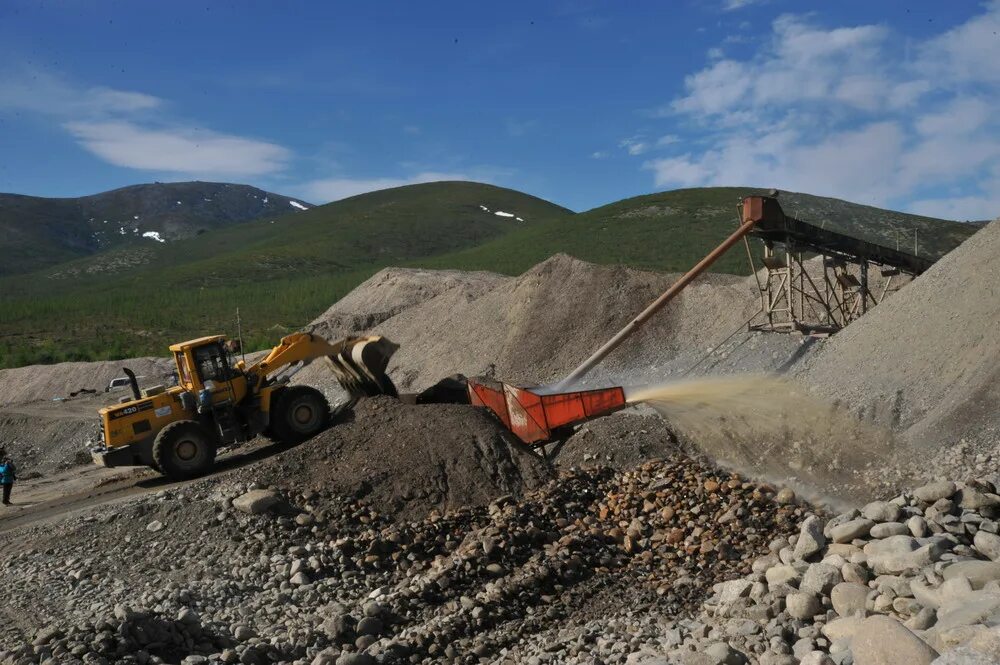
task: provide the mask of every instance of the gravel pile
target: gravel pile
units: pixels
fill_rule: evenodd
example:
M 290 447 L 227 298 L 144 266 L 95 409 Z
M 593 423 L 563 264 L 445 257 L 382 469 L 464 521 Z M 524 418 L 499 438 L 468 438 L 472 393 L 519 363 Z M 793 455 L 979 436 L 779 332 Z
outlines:
M 0 588 L 6 600 L 0 625 L 0 662 L 242 663 L 525 662 L 524 658 L 560 663 L 598 648 L 592 641 L 550 642 L 557 630 L 614 618 L 623 635 L 598 641 L 609 662 L 623 662 L 637 647 L 631 627 L 653 623 L 653 617 L 694 612 L 716 581 L 745 573 L 774 537 L 791 534 L 806 512 L 783 495 L 677 453 L 625 472 L 605 467 L 569 470 L 521 499 L 502 495 L 490 502 L 403 522 L 382 513 L 380 504 L 337 492 L 254 487 L 226 475 L 52 524 L 27 528 L 5 540 Z
M 104 389 L 112 379 L 122 376 L 122 367 L 129 367 L 139 376 L 141 385 L 169 384 L 173 371 L 173 360 L 158 358 L 137 358 L 119 361 L 97 362 L 71 362 L 45 366 L 40 365 L 0 370 L 0 441 L 16 459 L 22 479 L 35 474 L 47 474 L 76 465 L 90 463 L 85 444 L 87 439 L 96 435 L 98 426 L 97 410 L 131 393 L 126 388 L 105 394 Z
M 523 446 L 490 414 L 466 405 L 408 405 L 387 397 L 362 400 L 347 421 L 335 426 L 294 449 L 236 473 L 250 482 L 259 482 L 291 490 L 303 488 L 334 491 L 363 499 L 384 513 L 401 519 L 422 518 L 434 509 L 441 512 L 466 506 L 483 506 L 503 493 L 518 496 L 550 479 L 550 470 L 542 458 Z
M 846 405 L 861 416 L 905 433 L 911 458 L 900 461 L 926 470 L 926 458 L 939 452 L 942 444 L 951 447 L 965 439 L 969 446 L 951 453 L 961 465 L 975 466 L 975 455 L 995 453 L 1000 441 L 1000 410 L 996 409 L 1000 379 L 1000 338 L 995 333 L 1000 315 L 1000 297 L 995 293 L 1000 276 L 1000 223 L 994 222 L 975 234 L 912 283 L 822 345 L 820 349 L 792 372 L 818 394 Z
M 993 484 L 983 479 L 961 483 L 939 481 L 908 491 L 888 501 L 876 501 L 828 520 L 814 514 L 803 521 L 796 536 L 772 540 L 769 553 L 752 562 L 753 574 L 718 584 L 694 624 L 679 622 L 670 645 L 658 654 L 682 663 L 760 663 L 764 665 L 920 665 L 1000 662 L 1000 509 L 1000 498 Z M 710 653 L 709 661 L 699 656 Z
M 620 266 L 602 266 L 586 263 L 565 255 L 556 255 L 516 278 L 480 273 L 461 273 L 395 270 L 378 274 L 313 322 L 317 330 L 340 334 L 371 332 L 385 335 L 401 346 L 388 370 L 400 389 L 421 390 L 456 371 L 471 376 L 492 371 L 505 380 L 532 384 L 560 379 L 676 280 L 677 275 L 641 271 Z M 659 378 L 684 371 L 741 326 L 759 305 L 755 282 L 731 275 L 706 275 L 689 287 L 625 347 L 611 356 L 594 379 L 636 380 L 640 369 Z M 744 367 L 777 368 L 799 349 L 798 339 L 753 337 L 732 356 L 742 358 Z M 322 380 L 317 369 L 303 371 L 303 382 Z M 379 323 L 354 329 L 349 322 L 371 319 Z M 374 310 L 395 312 L 386 318 Z M 718 364 L 727 366 L 728 356 Z
M 121 367 L 128 367 L 134 371 L 142 385 L 147 386 L 166 382 L 172 375 L 175 369 L 173 359 L 145 357 L 114 361 L 84 362 L 68 362 L 49 365 L 36 365 L 0 370 L 0 407 L 50 401 L 56 398 L 66 398 L 82 388 L 93 390 L 102 395 L 112 379 L 124 376 Z M 115 393 L 116 396 L 129 394 L 126 389 Z

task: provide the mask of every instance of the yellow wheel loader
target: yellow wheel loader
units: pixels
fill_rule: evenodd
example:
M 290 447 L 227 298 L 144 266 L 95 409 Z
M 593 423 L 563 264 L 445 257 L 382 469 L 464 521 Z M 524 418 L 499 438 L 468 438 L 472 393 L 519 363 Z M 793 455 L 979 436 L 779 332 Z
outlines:
M 220 335 L 199 338 L 169 346 L 175 358 L 178 385 L 172 387 L 154 386 L 141 391 L 133 372 L 126 370 L 133 396 L 99 411 L 102 442 L 90 449 L 94 462 L 105 467 L 149 466 L 172 479 L 193 478 L 211 471 L 218 448 L 249 440 L 261 433 L 282 443 L 295 443 L 311 437 L 329 425 L 330 405 L 319 389 L 301 385 L 289 386 L 290 376 L 312 361 L 322 357 L 350 398 L 346 409 L 363 396 L 398 395 L 384 369 L 398 347 L 382 337 L 353 337 L 332 344 L 311 333 L 297 333 L 285 337 L 266 356 L 249 366 L 242 360 L 234 360 L 233 345 Z

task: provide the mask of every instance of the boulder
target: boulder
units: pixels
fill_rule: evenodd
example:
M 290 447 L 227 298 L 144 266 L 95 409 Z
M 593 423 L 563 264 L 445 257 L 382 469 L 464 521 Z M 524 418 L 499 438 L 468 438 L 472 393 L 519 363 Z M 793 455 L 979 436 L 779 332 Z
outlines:
M 748 595 L 754 583 L 746 578 L 742 578 L 721 583 L 715 586 L 715 590 L 719 596 L 719 603 L 722 605 L 730 605 L 739 599 Z
M 704 650 L 704 654 L 707 658 L 708 665 L 742 665 L 746 662 L 746 658 L 740 653 L 724 642 L 717 642 L 710 645 Z
M 980 491 L 971 487 L 967 486 L 959 490 L 954 500 L 964 509 L 968 510 L 979 511 L 984 508 L 1000 505 L 1000 497 L 995 494 Z
M 817 563 L 809 566 L 802 578 L 798 588 L 803 592 L 812 593 L 818 595 L 828 595 L 835 585 L 841 583 L 843 579 L 839 569 L 831 565 L 823 563 Z
M 821 633 L 832 642 L 843 641 L 850 642 L 862 624 L 863 619 L 855 616 L 849 616 L 832 620 L 823 625 L 821 629 Z
M 934 661 L 934 665 L 994 665 L 1000 662 L 1000 628 L 994 628 L 975 635 L 965 643 L 944 653 Z
M 797 569 L 790 565 L 782 564 L 771 568 L 766 571 L 765 577 L 769 586 L 778 586 L 783 585 L 796 587 L 801 578 L 801 574 Z
M 856 539 L 865 537 L 869 534 L 871 527 L 875 524 L 872 520 L 865 518 L 858 518 L 836 526 L 831 531 L 831 539 L 836 543 L 848 543 Z
M 899 518 L 901 514 L 901 510 L 900 506 L 884 501 L 874 501 L 864 506 L 861 512 L 864 517 L 875 522 L 896 522 Z
M 851 648 L 855 665 L 930 665 L 939 654 L 907 628 L 894 619 L 886 616 L 873 616 L 864 620 L 854 635 Z
M 832 607 L 841 617 L 853 616 L 856 612 L 865 610 L 868 596 L 871 590 L 867 586 L 860 584 L 848 582 L 843 582 L 834 586 L 830 594 Z
M 822 611 L 822 606 L 818 598 L 812 593 L 797 592 L 788 595 L 786 599 L 786 609 L 791 617 L 802 620 L 810 619 L 818 614 Z
M 974 548 L 992 561 L 1000 560 L 1000 536 L 981 530 L 976 533 L 973 542 Z
M 916 539 L 905 535 L 898 535 L 870 542 L 865 546 L 864 551 L 868 558 L 868 565 L 877 575 L 894 575 L 907 571 L 920 569 L 937 561 L 945 551 L 944 541 L 935 539 L 922 546 Z
M 993 580 L 1000 580 L 1000 562 L 971 560 L 955 562 L 943 569 L 943 578 L 947 580 L 958 577 L 964 577 L 968 579 L 973 589 L 981 589 L 989 582 Z
M 251 490 L 233 500 L 233 507 L 241 511 L 250 514 L 261 514 L 275 507 L 281 502 L 281 498 L 279 494 L 272 490 Z
M 899 522 L 885 522 L 874 525 L 870 532 L 870 537 L 876 539 L 881 539 L 893 536 L 910 534 L 911 532 L 907 525 Z
M 1000 594 L 981 591 L 976 591 L 968 594 L 960 601 L 944 607 L 938 612 L 935 630 L 940 634 L 958 627 L 967 626 L 978 623 L 986 623 L 993 626 L 1000 617 Z M 945 609 L 949 607 L 954 609 Z
M 929 530 L 925 518 L 919 515 L 914 515 L 907 520 L 906 525 L 913 536 L 918 538 L 927 537 Z
M 793 558 L 797 560 L 804 560 L 821 551 L 826 543 L 826 538 L 823 533 L 824 524 L 817 516 L 810 516 L 802 523 L 799 535 L 793 553 Z
M 925 503 L 933 503 L 941 499 L 945 499 L 951 497 L 957 489 L 955 483 L 950 481 L 936 481 L 923 486 L 913 491 L 913 496 Z

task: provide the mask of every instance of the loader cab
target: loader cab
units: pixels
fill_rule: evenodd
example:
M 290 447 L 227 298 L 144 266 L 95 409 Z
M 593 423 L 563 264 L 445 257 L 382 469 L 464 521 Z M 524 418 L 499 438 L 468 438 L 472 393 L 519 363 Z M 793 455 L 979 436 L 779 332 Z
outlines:
M 196 339 L 169 346 L 175 358 L 179 383 L 184 389 L 198 395 L 211 381 L 214 402 L 230 400 L 234 403 L 238 402 L 246 393 L 246 381 L 244 375 L 233 366 L 225 346 L 225 336 L 218 335 Z

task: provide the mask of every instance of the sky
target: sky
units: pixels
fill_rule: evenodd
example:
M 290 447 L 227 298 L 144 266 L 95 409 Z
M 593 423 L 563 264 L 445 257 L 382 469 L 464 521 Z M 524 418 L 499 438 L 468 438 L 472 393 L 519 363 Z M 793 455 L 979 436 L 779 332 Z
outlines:
M 206 180 L 246 183 L 319 204 L 376 189 L 435 180 L 475 180 L 515 188 L 580 211 L 639 194 L 678 188 L 716 185 L 774 187 L 952 219 L 991 219 L 1000 215 L 1000 49 L 1000 0 L 899 2 L 776 0 L 680 0 L 673 2 L 305 2 L 300 0 L 227 2 L 68 0 L 0 2 L 0 191 L 55 197 L 84 195 L 140 182 Z

